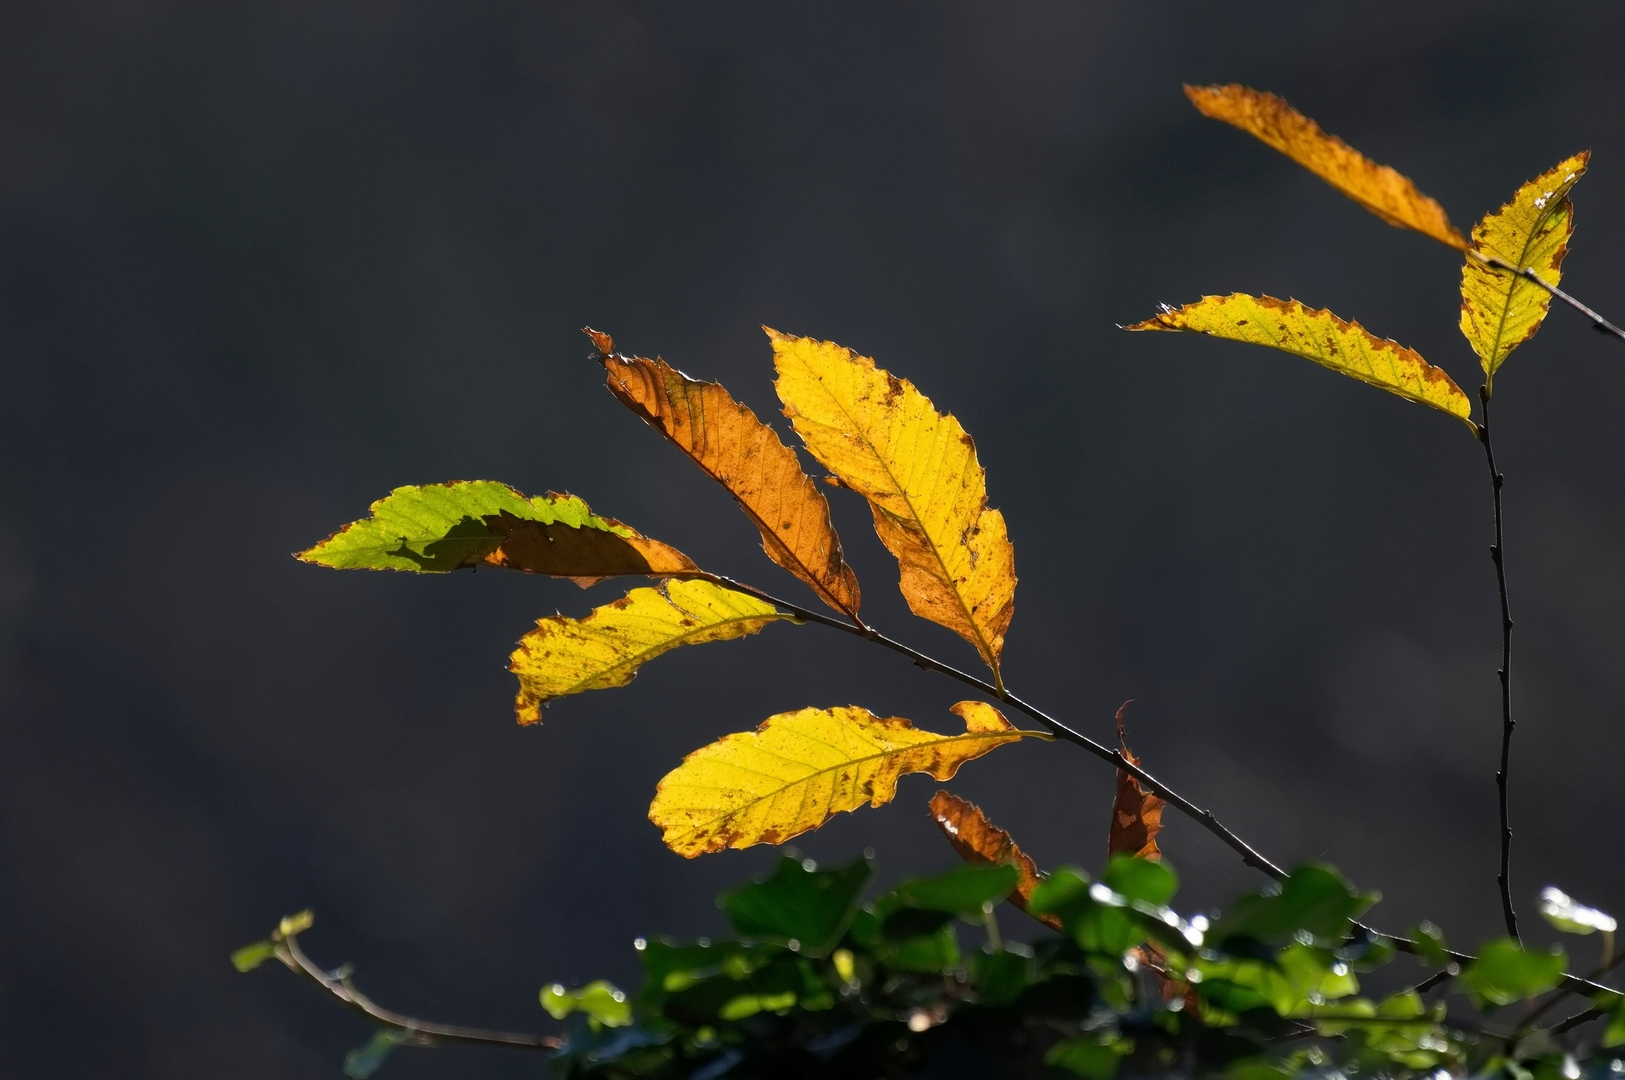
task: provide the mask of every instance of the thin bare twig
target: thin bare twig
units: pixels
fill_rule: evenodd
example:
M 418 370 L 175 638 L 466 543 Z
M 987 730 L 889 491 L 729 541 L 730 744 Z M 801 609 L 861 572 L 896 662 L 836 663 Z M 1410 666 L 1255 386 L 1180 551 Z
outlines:
M 534 1050 L 557 1050 L 563 1043 L 558 1037 L 480 1029 L 423 1021 L 379 1007 L 355 987 L 346 968 L 330 973 L 312 962 L 299 946 L 296 933 L 285 935 L 273 934 L 276 956 L 288 969 L 314 983 L 343 1005 L 380 1025 L 403 1033 L 410 1042 L 419 1045 L 432 1045 L 438 1042 L 453 1042 Z
M 1500 855 L 1498 881 L 1504 918 L 1508 934 L 1515 941 L 1521 940 L 1510 885 L 1510 862 L 1512 831 L 1510 826 L 1508 792 L 1511 743 L 1516 724 L 1511 712 L 1511 637 L 1513 622 L 1510 613 L 1504 554 L 1502 493 L 1504 475 L 1497 470 L 1491 438 L 1490 410 L 1491 392 L 1487 382 L 1479 391 L 1484 420 L 1478 431 L 1485 451 L 1492 488 L 1494 519 L 1494 543 L 1490 550 L 1496 573 L 1501 617 L 1502 658 L 1498 674 L 1501 689 L 1502 733 L 1500 763 L 1497 774 L 1500 833 Z
M 1545 281 L 1530 267 L 1518 267 L 1494 256 L 1485 256 L 1470 248 L 1466 250 L 1469 258 L 1475 258 L 1490 266 L 1515 275 L 1531 282 L 1591 320 L 1594 330 L 1625 341 L 1625 331 L 1558 287 Z

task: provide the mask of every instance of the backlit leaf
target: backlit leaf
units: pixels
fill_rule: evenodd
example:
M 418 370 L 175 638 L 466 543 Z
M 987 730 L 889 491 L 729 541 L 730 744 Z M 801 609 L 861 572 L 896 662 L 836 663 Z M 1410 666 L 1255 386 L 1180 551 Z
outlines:
M 736 930 L 749 938 L 794 944 L 796 950 L 811 956 L 823 956 L 836 945 L 856 911 L 858 900 L 873 871 L 868 858 L 860 857 L 847 865 L 828 870 L 818 868 L 815 862 L 787 857 L 781 858 L 770 876 L 720 897 L 719 904 Z
M 1232 124 L 1289 157 L 1393 226 L 1413 229 L 1458 249 L 1466 249 L 1467 243 L 1436 201 L 1420 192 L 1409 178 L 1360 154 L 1341 139 L 1323 132 L 1318 125 L 1278 96 L 1236 84 L 1184 87 L 1186 95 L 1202 114 Z
M 1022 911 L 1027 911 L 1027 901 L 1043 878 L 1035 863 L 1013 840 L 1009 833 L 993 824 L 976 805 L 945 790 L 939 790 L 929 804 L 932 817 L 959 856 L 970 864 L 1007 864 L 1016 867 L 1019 874 L 1015 890 L 1006 899 Z M 1060 928 L 1060 920 L 1052 915 L 1036 916 L 1053 928 Z
M 1581 152 L 1521 187 L 1508 204 L 1485 216 L 1473 231 L 1473 244 L 1462 271 L 1460 329 L 1479 356 L 1490 382 L 1511 351 L 1536 333 L 1549 308 L 1551 296 L 1545 289 L 1508 271 L 1486 265 L 1482 258 L 1496 258 L 1520 269 L 1531 269 L 1550 285 L 1557 286 L 1573 225 L 1572 205 L 1567 195 L 1586 170 L 1590 152 Z
M 1565 972 L 1567 964 L 1566 954 L 1558 945 L 1543 951 L 1526 949 L 1510 938 L 1501 938 L 1481 946 L 1476 960 L 1460 972 L 1459 980 L 1469 991 L 1480 1008 L 1498 1007 L 1545 992 L 1555 986 Z
M 607 1027 L 623 1027 L 632 1024 L 632 1005 L 626 994 L 606 980 L 597 980 L 581 988 L 568 990 L 561 984 L 554 984 L 544 987 L 539 994 L 541 1005 L 554 1019 L 562 1019 L 577 1012 L 587 1015 L 592 1022 Z
M 1002 513 L 986 506 L 985 471 L 978 461 L 974 443 L 953 415 L 942 415 L 913 385 L 876 366 L 873 360 L 832 343 L 785 335 L 768 328 L 778 374 L 776 388 L 791 422 L 813 456 L 841 481 L 869 500 L 880 539 L 900 562 L 900 586 L 912 612 L 955 631 L 971 643 L 997 675 L 1005 634 L 1013 615 L 1014 557 Z
M 339 569 L 390 569 L 439 574 L 482 564 L 533 573 L 575 578 L 584 586 L 603 577 L 627 574 L 661 576 L 699 573 L 695 564 L 676 549 L 645 537 L 619 521 L 594 514 L 580 498 L 553 493 L 529 499 L 507 485 L 492 481 L 459 481 L 450 483 L 403 487 L 371 505 L 371 517 L 353 523 L 296 557 L 304 561 Z
M 1132 774 L 1119 769 L 1116 774 L 1116 790 L 1108 841 L 1108 856 L 1123 854 L 1151 860 L 1160 860 L 1162 855 L 1155 839 L 1162 827 L 1161 818 L 1165 800 L 1143 788 Z M 1115 714 L 1122 755 L 1132 764 L 1138 766 L 1141 762 L 1131 751 L 1127 743 L 1123 717 L 1127 702 Z
M 556 615 L 539 620 L 535 629 L 525 635 L 510 660 L 510 670 L 519 677 L 520 688 L 516 701 L 517 719 L 522 725 L 538 722 L 541 708 L 552 699 L 581 692 L 623 686 L 631 681 L 642 664 L 679 646 L 729 640 L 755 633 L 773 621 L 792 618 L 752 596 L 703 580 L 668 580 L 658 586 L 634 589 L 621 599 L 597 609 L 581 620 Z
M 408 1040 L 407 1034 L 396 1029 L 382 1028 L 375 1032 L 372 1038 L 364 1046 L 347 1051 L 343 1065 L 343 1074 L 351 1080 L 366 1080 L 379 1070 L 393 1052 Z
M 827 500 L 802 469 L 794 451 L 720 384 L 694 380 L 660 360 L 614 354 L 609 336 L 589 330 L 599 348 L 610 392 L 692 459 L 709 476 L 725 486 L 761 533 L 764 551 L 776 563 L 798 577 L 834 609 L 856 617 L 861 594 L 854 571 L 844 561 L 841 544 L 832 525 Z
M 1541 891 L 1540 913 L 1550 925 L 1562 932 L 1585 936 L 1600 930 L 1606 934 L 1613 934 L 1619 925 L 1614 917 L 1598 909 L 1581 904 L 1554 886 L 1548 886 Z
M 1389 391 L 1401 397 L 1430 406 L 1459 419 L 1475 432 L 1469 399 L 1445 371 L 1428 363 L 1419 354 L 1389 339 L 1377 338 L 1357 323 L 1343 320 L 1325 310 L 1309 309 L 1297 301 L 1237 293 L 1226 296 L 1209 296 L 1178 309 L 1166 308 L 1160 316 L 1124 328 L 1133 331 L 1187 331 L 1270 347 L 1310 360 L 1345 375 Z
M 688 755 L 682 765 L 662 779 L 649 812 L 650 820 L 662 829 L 665 844 L 685 857 L 764 843 L 780 843 L 821 826 L 836 813 L 885 804 L 893 799 L 901 776 L 924 771 L 939 780 L 949 780 L 964 763 L 1025 736 L 1049 737 L 1013 728 L 998 711 L 983 702 L 960 702 L 952 708 L 967 724 L 964 735 L 944 735 L 917 729 L 907 719 L 878 717 L 862 707 L 810 708 L 774 715 L 752 732 L 731 734 Z

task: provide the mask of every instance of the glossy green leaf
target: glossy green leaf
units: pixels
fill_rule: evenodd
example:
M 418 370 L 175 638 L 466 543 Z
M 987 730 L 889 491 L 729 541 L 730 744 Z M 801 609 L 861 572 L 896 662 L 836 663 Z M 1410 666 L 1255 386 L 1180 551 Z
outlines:
M 1102 879 L 1103 883 L 1126 898 L 1159 906 L 1166 905 L 1176 893 L 1179 885 L 1178 875 L 1166 861 L 1154 861 L 1126 854 L 1120 854 L 1113 857 Z
M 1411 937 L 1416 943 L 1418 957 L 1428 966 L 1441 969 L 1447 967 L 1452 961 L 1442 930 L 1431 922 L 1425 921 L 1412 928 Z
M 768 878 L 725 895 L 719 901 L 730 922 L 741 935 L 783 942 L 809 956 L 822 956 L 835 946 L 856 910 L 857 902 L 873 871 L 868 858 L 861 858 L 843 867 L 820 871 L 812 861 L 783 857 Z
M 276 943 L 269 940 L 262 940 L 242 947 L 234 951 L 229 958 L 238 972 L 249 972 L 275 956 Z
M 1009 864 L 991 865 L 963 865 L 938 876 L 905 882 L 892 891 L 900 904 L 926 911 L 945 912 L 970 918 L 980 918 L 987 906 L 1001 901 L 1015 889 L 1020 875 L 1016 867 Z
M 1037 966 L 1031 950 L 1012 944 L 1003 949 L 978 952 L 972 959 L 972 984 L 976 989 L 979 1002 L 986 1006 L 1001 1007 L 1013 1004 L 1036 979 Z
M 1132 1047 L 1120 1040 L 1109 1039 L 1104 1042 L 1094 1036 L 1058 1041 L 1045 1053 L 1045 1064 L 1089 1080 L 1111 1080 L 1115 1076 L 1121 1059 Z
M 364 1046 L 348 1051 L 344 1057 L 343 1074 L 353 1080 L 365 1080 L 376 1072 L 393 1052 L 406 1041 L 406 1034 L 393 1029 L 379 1029 Z
M 1296 869 L 1275 893 L 1261 893 L 1241 898 L 1220 918 L 1208 940 L 1221 942 L 1233 938 L 1247 938 L 1273 945 L 1283 944 L 1302 931 L 1320 939 L 1335 940 L 1345 936 L 1350 921 L 1375 902 L 1379 894 L 1358 892 L 1332 868 L 1319 864 L 1307 864 Z
M 1625 1044 L 1625 996 L 1619 997 L 1601 1038 L 1601 1045 L 1605 1047 L 1612 1047 Z
M 1029 903 L 1029 909 L 1035 914 L 1047 914 L 1061 916 L 1069 909 L 1088 899 L 1091 880 L 1085 872 L 1075 867 L 1060 867 L 1037 884 Z
M 625 994 L 608 981 L 597 980 L 581 988 L 568 990 L 561 984 L 553 984 L 543 988 L 540 993 L 541 1006 L 557 1020 L 578 1012 L 587 1016 L 592 1022 L 605 1027 L 622 1027 L 632 1024 L 632 1005 Z
M 1556 945 L 1549 951 L 1528 950 L 1509 938 L 1501 938 L 1482 946 L 1476 960 L 1462 971 L 1458 981 L 1467 988 L 1480 1008 L 1503 1006 L 1545 992 L 1557 984 L 1567 967 L 1566 952 Z
M 1606 913 L 1579 903 L 1555 887 L 1549 886 L 1542 890 L 1540 911 L 1544 919 L 1555 928 L 1562 932 L 1584 936 L 1599 931 L 1612 934 L 1618 928 L 1617 920 Z

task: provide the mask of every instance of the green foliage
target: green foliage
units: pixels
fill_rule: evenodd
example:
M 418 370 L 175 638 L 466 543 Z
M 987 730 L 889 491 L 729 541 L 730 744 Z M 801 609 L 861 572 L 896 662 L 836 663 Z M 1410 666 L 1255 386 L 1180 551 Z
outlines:
M 623 992 L 605 980 L 597 980 L 584 987 L 569 991 L 561 984 L 553 984 L 542 989 L 539 996 L 543 1008 L 555 1019 L 562 1019 L 576 1013 L 584 1015 L 593 1027 L 623 1027 L 631 1024 L 632 1006 Z
M 1475 961 L 1461 972 L 1460 982 L 1468 988 L 1479 1008 L 1499 1007 L 1543 993 L 1555 986 L 1567 968 L 1567 956 L 1562 948 L 1555 946 L 1546 951 L 1529 950 L 1510 939 L 1503 938 L 1488 943 L 1481 948 Z

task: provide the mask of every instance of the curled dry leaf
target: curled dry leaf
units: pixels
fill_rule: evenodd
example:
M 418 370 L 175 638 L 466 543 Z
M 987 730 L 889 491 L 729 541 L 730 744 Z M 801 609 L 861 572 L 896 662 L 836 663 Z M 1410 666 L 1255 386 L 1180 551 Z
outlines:
M 841 483 L 869 500 L 879 538 L 899 561 L 901 590 L 912 612 L 957 632 L 975 647 L 1002 687 L 999 666 L 1005 634 L 1013 616 L 1014 558 L 1002 513 L 987 507 L 985 475 L 971 438 L 952 415 L 942 415 L 909 381 L 898 379 L 869 359 L 831 342 L 785 335 L 764 327 L 772 343 L 778 375 L 776 389 L 795 428 L 809 450 Z
M 1109 834 L 1108 855 L 1125 854 L 1160 862 L 1161 854 L 1155 838 L 1162 828 L 1161 819 L 1166 800 L 1144 789 L 1132 774 L 1120 769 L 1116 773 L 1116 791 Z M 1126 702 L 1115 713 L 1121 753 L 1132 765 L 1139 766 L 1140 762 L 1127 745 L 1124 721 Z
M 541 708 L 554 698 L 586 691 L 619 687 L 632 681 L 640 665 L 679 646 L 729 640 L 758 632 L 772 622 L 789 618 L 770 604 L 706 580 L 671 580 L 652 588 L 640 588 L 578 620 L 557 615 L 539 620 L 535 629 L 526 634 L 511 657 L 509 670 L 518 676 L 520 687 L 516 700 L 516 717 L 522 725 L 539 722 Z
M 675 576 L 700 574 L 698 567 L 677 549 L 645 537 L 624 523 L 594 514 L 581 498 L 554 493 L 528 498 L 507 485 L 492 481 L 461 481 L 449 483 L 403 487 L 371 505 L 369 517 L 351 524 L 296 557 L 307 562 L 340 569 L 388 569 L 440 574 L 482 564 L 527 572 L 572 578 L 585 585 L 611 575 Z
M 1236 84 L 1183 87 L 1188 98 L 1203 115 L 1232 124 L 1294 160 L 1391 225 L 1415 230 L 1460 250 L 1466 250 L 1466 240 L 1450 222 L 1440 203 L 1421 193 L 1409 178 L 1369 159 L 1335 136 L 1323 132 L 1318 125 L 1278 96 Z
M 1544 288 L 1522 277 L 1485 263 L 1490 257 L 1520 269 L 1530 269 L 1555 288 L 1561 280 L 1561 266 L 1573 228 L 1573 207 L 1567 195 L 1587 170 L 1589 151 L 1570 157 L 1536 179 L 1522 185 L 1509 203 L 1484 217 L 1473 231 L 1473 245 L 1462 269 L 1460 329 L 1478 355 L 1490 382 L 1511 351 L 1536 334 L 1549 308 L 1551 296 Z
M 1477 436 L 1469 399 L 1445 371 L 1428 363 L 1418 353 L 1393 341 L 1376 337 L 1356 322 L 1345 321 L 1325 310 L 1309 309 L 1297 301 L 1238 293 L 1225 296 L 1209 296 L 1178 309 L 1168 308 L 1154 318 L 1124 328 L 1131 331 L 1178 331 L 1197 332 L 1224 339 L 1262 345 L 1296 355 L 1409 400 L 1433 407 L 1464 422 Z
M 670 849 L 689 858 L 710 852 L 765 843 L 780 844 L 824 824 L 837 813 L 852 811 L 865 804 L 878 807 L 894 799 L 899 778 L 923 771 L 942 781 L 952 778 L 962 764 L 1024 737 L 1049 735 L 1015 729 L 997 710 L 981 702 L 961 702 L 952 708 L 966 723 L 965 734 L 945 735 L 918 729 L 904 718 L 878 716 L 861 707 L 809 708 L 772 716 L 752 732 L 731 734 L 688 755 L 680 766 L 662 779 L 648 814 Z
M 692 379 L 661 360 L 615 354 L 610 336 L 589 330 L 607 374 L 607 386 L 614 396 L 674 444 L 712 478 L 724 486 L 761 533 L 764 551 L 773 561 L 802 580 L 829 606 L 856 619 L 860 603 L 860 591 L 854 571 L 844 561 L 841 544 L 833 527 L 826 498 L 803 471 L 794 451 L 721 385 Z
M 976 805 L 945 790 L 939 790 L 929 804 L 931 816 L 957 854 L 970 864 L 1007 864 L 1015 866 L 1019 874 L 1016 889 L 1006 900 L 1024 912 L 1028 911 L 1027 902 L 1043 877 L 1032 859 L 1016 845 L 1009 833 L 993 824 Z M 1033 917 L 1055 929 L 1061 929 L 1059 917 L 1047 914 Z

